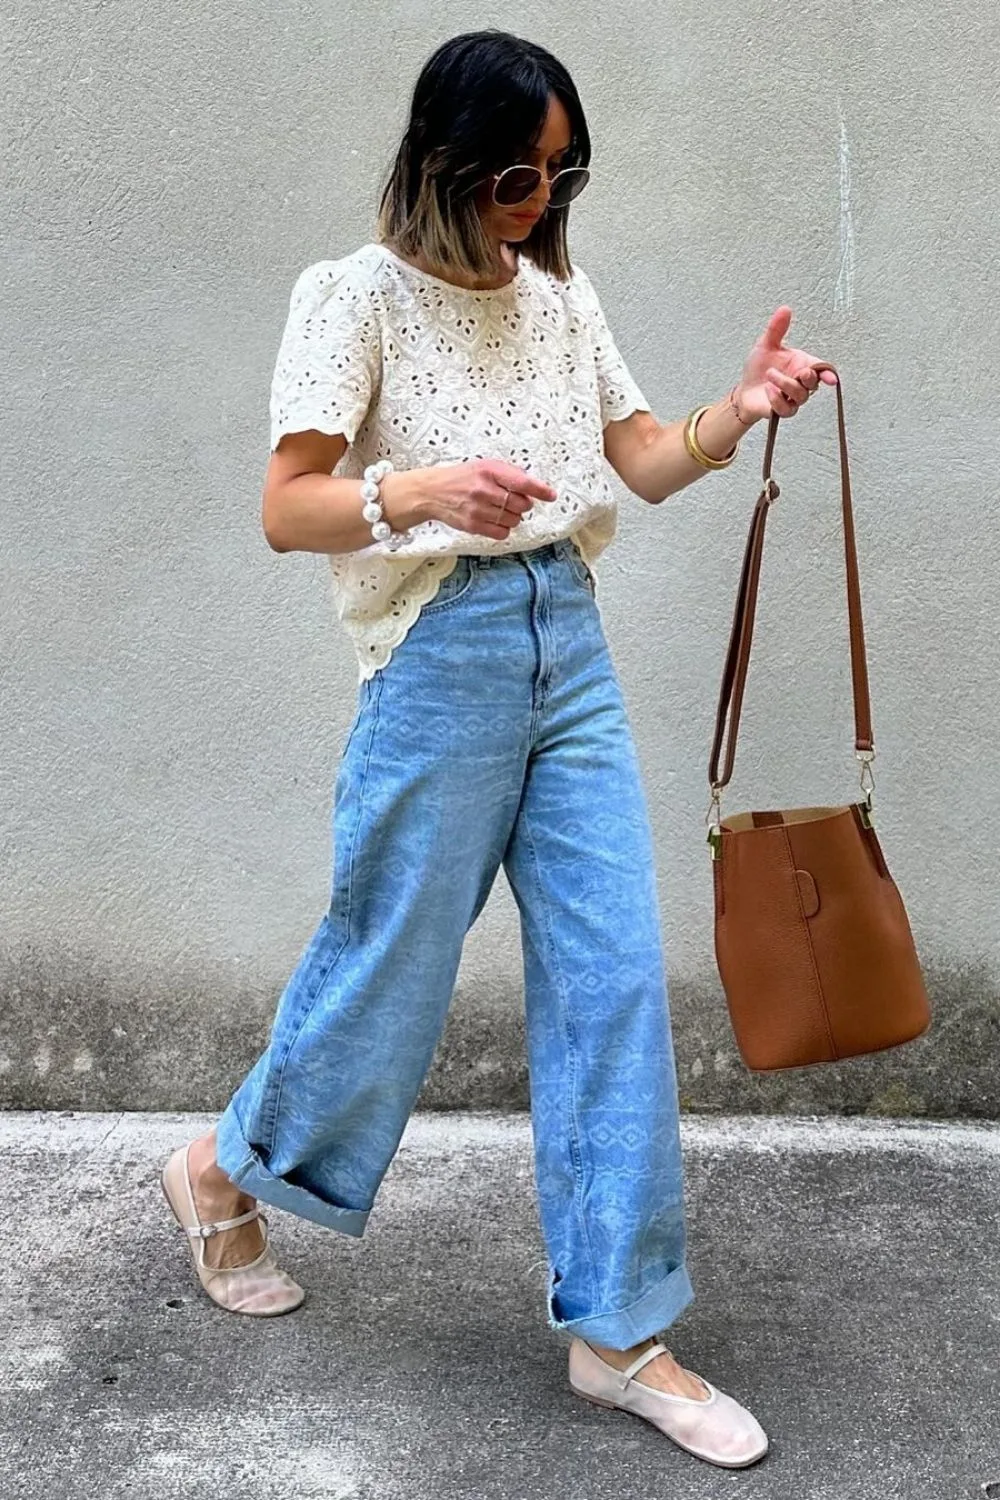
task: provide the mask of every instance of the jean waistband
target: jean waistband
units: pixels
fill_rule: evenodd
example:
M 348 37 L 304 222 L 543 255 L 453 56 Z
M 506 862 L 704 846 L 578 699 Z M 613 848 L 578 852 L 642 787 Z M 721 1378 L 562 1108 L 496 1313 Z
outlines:
M 559 560 L 576 551 L 576 545 L 571 538 L 562 538 L 535 548 L 519 548 L 506 553 L 486 554 L 465 554 L 464 556 L 471 566 L 479 568 L 491 567 L 498 564 L 516 562 L 525 557 L 544 563 Z

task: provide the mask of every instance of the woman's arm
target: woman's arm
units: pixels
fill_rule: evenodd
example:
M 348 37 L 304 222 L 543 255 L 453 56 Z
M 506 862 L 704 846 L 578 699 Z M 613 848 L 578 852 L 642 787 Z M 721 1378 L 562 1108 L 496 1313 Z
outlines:
M 648 411 L 637 411 L 626 419 L 611 423 L 605 428 L 604 445 L 607 458 L 628 488 L 647 502 L 657 504 L 710 472 L 690 456 L 684 442 L 686 419 L 663 425 Z M 706 410 L 698 422 L 697 440 L 708 457 L 721 458 L 728 455 L 753 422 L 741 423 L 732 411 L 726 398 Z
M 361 515 L 360 480 L 331 475 L 347 448 L 346 437 L 310 430 L 285 434 L 271 456 L 265 481 L 262 505 L 262 526 L 267 542 L 275 552 L 305 551 L 332 555 L 360 550 L 373 544 L 372 526 Z M 503 460 L 486 460 L 390 473 L 382 482 L 380 491 L 384 517 L 395 531 L 402 531 L 428 520 L 437 520 L 470 533 L 505 541 L 534 501 L 552 502 L 557 496 L 552 487 Z
M 346 452 L 347 442 L 343 435 L 328 435 L 317 430 L 285 434 L 271 457 L 265 479 L 262 503 L 262 526 L 267 542 L 275 552 L 303 551 L 330 554 L 359 550 L 373 543 L 371 525 L 361 516 L 360 482 L 354 479 L 333 476 L 332 471 Z M 383 491 L 383 513 L 395 530 L 402 530 L 425 519 L 413 495 L 394 496 L 390 503 L 386 485 Z
M 747 358 L 741 380 L 730 394 L 707 409 L 698 422 L 697 441 L 708 458 L 721 459 L 728 455 L 749 428 L 773 412 L 780 417 L 793 416 L 819 383 L 836 384 L 836 378 L 829 370 L 818 376 L 814 365 L 824 362 L 801 350 L 784 347 L 783 341 L 792 320 L 791 308 L 778 308 Z M 662 424 L 648 411 L 637 411 L 624 420 L 607 424 L 603 435 L 606 456 L 627 487 L 649 503 L 657 504 L 710 472 L 689 455 L 684 442 L 685 420 Z

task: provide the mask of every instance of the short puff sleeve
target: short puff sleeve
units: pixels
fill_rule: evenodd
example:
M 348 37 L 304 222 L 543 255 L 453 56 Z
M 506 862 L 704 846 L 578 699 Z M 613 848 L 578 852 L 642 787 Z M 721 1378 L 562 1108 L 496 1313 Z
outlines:
M 341 434 L 352 443 L 377 391 L 381 367 L 381 339 L 376 290 L 362 268 L 345 261 L 326 260 L 310 265 L 300 274 L 292 290 L 288 314 L 274 370 L 270 396 L 270 445 L 273 453 L 284 433 L 314 429 L 329 434 Z
M 650 407 L 632 376 L 614 340 L 596 292 L 587 274 L 578 266 L 574 266 L 571 284 L 580 310 L 589 329 L 595 358 L 602 427 L 613 421 L 623 420 L 637 410 L 650 411 Z

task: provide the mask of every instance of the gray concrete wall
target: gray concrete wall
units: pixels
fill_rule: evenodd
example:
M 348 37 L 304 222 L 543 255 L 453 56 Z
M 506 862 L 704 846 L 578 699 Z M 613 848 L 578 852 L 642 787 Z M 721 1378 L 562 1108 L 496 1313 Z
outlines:
M 779 12 L 762 0 L 606 6 L 429 3 L 377 7 L 341 0 L 335 5 L 18 6 L 7 18 L 1 332 L 5 387 L 2 471 L 0 778 L 0 1103 L 28 1107 L 218 1108 L 262 1044 L 278 993 L 327 898 L 329 792 L 354 700 L 354 663 L 331 618 L 323 560 L 270 555 L 258 529 L 269 379 L 293 278 L 314 258 L 345 253 L 372 235 L 374 200 L 419 63 L 440 40 L 473 24 L 501 23 L 553 47 L 577 76 L 595 134 L 595 182 L 574 213 L 573 254 L 590 271 L 635 374 L 664 418 L 723 393 L 772 307 L 790 301 L 797 341 L 840 362 L 849 405 L 878 743 L 879 817 L 887 854 L 907 900 L 938 1008 L 933 1037 L 883 1059 L 763 1081 L 747 1076 L 734 1055 L 712 958 L 710 878 L 703 841 L 707 746 L 761 437 L 752 435 L 742 463 L 659 509 L 623 495 L 619 539 L 600 564 L 601 607 L 633 716 L 655 827 L 683 1097 L 690 1108 L 1000 1115 L 995 849 L 999 816 L 996 472 L 998 12 L 982 3 L 806 3 Z M 831 397 L 785 427 L 761 624 L 733 805 L 847 799 L 854 786 Z M 466 947 L 452 1018 L 423 1102 L 482 1107 L 525 1102 L 516 908 L 502 880 Z

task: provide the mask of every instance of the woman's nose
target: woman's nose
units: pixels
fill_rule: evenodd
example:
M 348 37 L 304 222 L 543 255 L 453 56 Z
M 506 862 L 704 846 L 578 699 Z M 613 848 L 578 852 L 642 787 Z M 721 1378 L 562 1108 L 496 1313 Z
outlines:
M 540 209 L 544 209 L 548 204 L 551 189 L 549 181 L 543 174 L 537 188 L 532 196 L 532 202 L 537 204 Z

